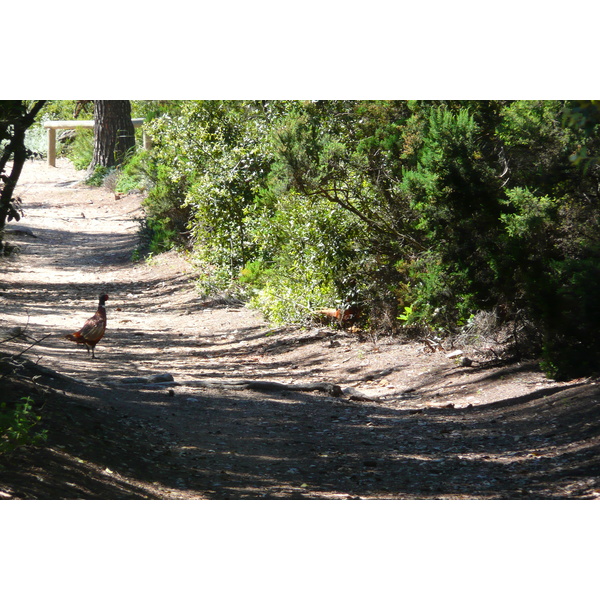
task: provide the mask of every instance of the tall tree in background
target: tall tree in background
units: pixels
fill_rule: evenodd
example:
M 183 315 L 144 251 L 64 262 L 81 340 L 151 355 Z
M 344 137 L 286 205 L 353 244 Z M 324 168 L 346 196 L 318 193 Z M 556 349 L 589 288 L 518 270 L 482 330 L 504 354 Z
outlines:
M 25 135 L 27 130 L 33 123 L 37 115 L 46 102 L 41 100 L 30 102 L 18 100 L 0 101 L 0 141 L 5 143 L 0 159 L 0 232 L 4 227 L 7 219 L 19 220 L 20 216 L 18 208 L 19 200 L 12 197 L 24 164 L 29 155 L 28 151 L 25 145 Z M 12 159 L 12 167 L 9 174 L 5 174 L 7 163 Z
M 131 104 L 129 100 L 94 100 L 94 151 L 90 171 L 98 166 L 111 167 L 122 163 L 130 150 L 135 147 L 135 138 L 134 127 L 131 120 Z

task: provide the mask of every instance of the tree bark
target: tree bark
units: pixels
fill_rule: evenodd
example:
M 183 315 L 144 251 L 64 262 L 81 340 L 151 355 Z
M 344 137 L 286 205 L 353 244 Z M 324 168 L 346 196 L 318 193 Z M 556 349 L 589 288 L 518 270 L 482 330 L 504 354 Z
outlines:
M 24 101 L 6 101 L 0 112 L 2 117 L 6 117 L 6 121 L 1 122 L 2 132 L 2 139 L 9 140 L 0 157 L 0 232 L 4 229 L 6 221 L 14 218 L 19 221 L 19 215 L 14 203 L 13 194 L 28 154 L 25 144 L 25 132 L 33 123 L 37 115 L 47 101 L 36 101 L 31 110 L 27 112 Z M 4 173 L 6 166 L 12 157 L 12 168 L 9 176 Z
M 134 127 L 131 120 L 131 105 L 129 100 L 95 100 L 94 105 L 94 151 L 90 171 L 98 166 L 109 167 L 122 164 L 130 151 L 135 147 L 135 138 Z

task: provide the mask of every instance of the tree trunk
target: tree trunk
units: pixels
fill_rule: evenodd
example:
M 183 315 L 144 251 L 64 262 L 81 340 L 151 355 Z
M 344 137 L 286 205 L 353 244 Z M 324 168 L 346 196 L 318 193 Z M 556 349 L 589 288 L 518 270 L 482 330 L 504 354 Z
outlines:
M 121 164 L 125 159 L 129 151 L 135 147 L 135 140 L 134 127 L 131 120 L 131 105 L 129 100 L 95 100 L 94 105 L 94 151 L 90 171 L 98 166 L 109 167 Z
M 26 130 L 32 125 L 37 115 L 47 101 L 36 101 L 28 113 L 24 101 L 4 101 L 0 111 L 1 123 L 0 139 L 9 141 L 4 147 L 0 159 L 0 232 L 3 230 L 7 219 L 19 220 L 20 216 L 17 208 L 19 200 L 12 197 L 23 167 L 28 156 L 28 152 L 25 143 Z M 4 173 L 7 164 L 12 158 L 12 168 L 9 176 Z

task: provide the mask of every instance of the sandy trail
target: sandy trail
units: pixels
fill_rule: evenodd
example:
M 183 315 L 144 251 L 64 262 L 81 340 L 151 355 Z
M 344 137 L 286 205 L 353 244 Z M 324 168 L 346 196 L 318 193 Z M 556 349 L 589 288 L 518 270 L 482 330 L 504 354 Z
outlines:
M 598 432 L 591 425 L 599 420 L 594 382 L 556 383 L 545 379 L 534 365 L 518 364 L 464 370 L 442 352 L 428 353 L 422 344 L 316 328 L 272 328 L 255 312 L 242 307 L 206 302 L 195 293 L 192 265 L 172 252 L 145 263 L 130 260 L 136 247 L 141 197 L 133 194 L 118 199 L 105 188 L 89 188 L 68 162 L 60 159 L 54 169 L 39 161 L 26 164 L 18 191 L 26 214 L 21 223 L 37 237 L 11 234 L 8 238 L 19 250 L 3 262 L 0 280 L 0 336 L 20 325 L 29 337 L 4 343 L 7 351 L 21 352 L 34 340 L 42 340 L 25 354 L 34 362 L 59 374 L 52 378 L 33 370 L 27 375 L 43 389 L 45 415 L 51 431 L 48 448 L 24 450 L 21 463 L 12 471 L 13 483 L 0 488 L 8 497 L 93 498 L 137 497 L 150 498 L 542 498 L 598 497 L 600 473 L 594 463 Z M 62 336 L 78 329 L 95 310 L 99 293 L 109 293 L 107 334 L 96 348 L 96 360 Z M 324 383 L 358 391 L 358 396 L 280 387 Z M 218 386 L 242 381 L 267 382 L 271 387 Z M 175 382 L 155 383 L 146 378 L 168 373 Z

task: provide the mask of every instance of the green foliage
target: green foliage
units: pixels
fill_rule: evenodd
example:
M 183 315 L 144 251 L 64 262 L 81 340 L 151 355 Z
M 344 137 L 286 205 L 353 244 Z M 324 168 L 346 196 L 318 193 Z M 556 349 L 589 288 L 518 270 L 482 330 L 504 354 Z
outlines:
M 147 173 L 151 182 L 150 190 L 143 204 L 147 214 L 147 223 L 148 231 L 152 232 L 154 251 L 166 251 L 175 246 L 185 246 L 187 242 L 188 228 L 191 212 L 185 201 L 187 193 L 187 180 L 184 176 L 178 181 L 172 176 L 170 167 L 165 164 L 159 164 L 152 159 L 147 165 Z
M 22 398 L 22 402 L 18 403 L 13 406 L 9 406 L 4 401 L 0 406 L 0 455 L 9 452 L 20 446 L 40 444 L 46 440 L 47 434 L 46 430 L 34 431 L 42 418 L 33 412 L 33 401 L 30 397 Z
M 584 376 L 597 372 L 600 364 L 600 308 L 597 303 L 600 292 L 600 247 L 595 247 L 586 259 L 568 260 L 553 265 L 552 277 L 557 287 L 543 299 L 542 307 L 553 309 L 547 314 L 543 315 L 544 339 L 543 351 L 544 365 L 548 374 L 557 379 L 565 379 Z
M 181 109 L 185 102 L 177 100 L 133 100 L 131 102 L 133 118 L 145 118 L 148 122 L 163 115 L 177 116 L 181 113 Z
M 565 115 L 572 114 L 573 103 L 547 103 L 552 110 L 551 117 L 546 119 L 544 145 L 535 147 L 524 163 L 535 165 L 526 171 L 532 184 L 536 184 L 536 199 L 519 191 L 522 201 L 515 203 L 515 198 L 509 195 L 511 214 L 505 220 L 510 237 L 509 254 L 515 253 L 515 243 L 520 252 L 516 253 L 512 268 L 518 279 L 525 281 L 524 290 L 518 293 L 543 336 L 543 351 L 548 371 L 552 376 L 563 378 L 592 372 L 600 366 L 597 341 L 594 332 L 598 326 L 598 313 L 593 309 L 596 290 L 597 239 L 599 235 L 597 202 L 599 177 L 598 168 L 589 162 L 568 160 L 584 147 L 595 153 L 598 146 L 598 138 L 593 134 L 597 127 L 575 122 L 566 123 Z
M 332 101 L 304 102 L 183 101 L 171 107 L 147 106 L 156 116 L 147 126 L 155 145 L 151 153 L 125 166 L 120 176 L 125 190 L 141 175 L 149 192 L 146 204 L 149 226 L 156 241 L 154 251 L 186 242 L 203 266 L 202 287 L 209 294 L 225 289 L 242 294 L 272 319 L 302 321 L 317 308 L 360 305 L 373 328 L 385 324 L 439 328 L 449 332 L 463 326 L 473 314 L 501 307 L 505 318 L 527 322 L 536 333 L 528 345 L 532 353 L 540 351 L 550 374 L 562 377 L 600 369 L 600 353 L 596 336 L 600 323 L 597 307 L 600 255 L 600 165 L 592 159 L 600 154 L 600 112 L 596 102 L 526 101 Z
M 325 284 L 319 285 L 315 282 L 303 281 L 286 278 L 284 279 L 276 276 L 270 279 L 251 299 L 249 305 L 261 311 L 265 317 L 275 323 L 299 323 L 306 320 L 315 306 L 330 306 L 329 301 L 334 291 Z
M 547 196 L 539 197 L 535 195 L 527 189 L 517 187 L 507 190 L 504 203 L 513 210 L 499 216 L 509 237 L 522 239 L 545 238 L 549 228 L 556 218 L 558 206 L 558 201 Z
M 350 262 L 357 253 L 353 243 L 354 219 L 338 207 L 332 206 L 325 201 L 292 193 L 279 195 L 263 194 L 260 202 L 248 219 L 248 230 L 260 260 L 246 265 L 240 281 L 252 284 L 252 290 L 255 294 L 254 304 L 277 321 L 301 321 L 315 308 L 338 305 L 344 302 L 343 293 L 352 294 L 352 288 L 342 285 L 351 270 Z
M 96 166 L 94 170 L 90 175 L 85 181 L 87 185 L 95 187 L 99 187 L 103 185 L 107 176 L 113 173 L 115 169 L 112 167 Z
M 36 118 L 36 125 L 28 136 L 28 144 L 31 149 L 42 155 L 47 155 L 47 131 L 43 126 L 44 122 L 52 120 L 74 120 L 77 104 L 76 100 L 61 100 L 59 101 L 47 101 L 42 110 Z M 78 170 L 87 169 L 91 162 L 93 154 L 93 131 L 88 129 L 77 129 L 74 138 L 56 142 L 57 155 L 66 156 Z M 91 103 L 82 108 L 76 119 L 93 119 L 93 106 Z
M 42 111 L 38 115 L 36 120 L 39 124 L 49 120 L 74 120 L 74 112 L 76 109 L 77 101 L 73 100 L 52 100 L 47 101 Z M 90 114 L 82 114 L 77 118 L 91 118 Z
M 27 132 L 34 123 L 37 116 L 44 106 L 46 101 L 0 100 L 0 234 L 3 230 L 6 222 L 14 219 L 18 221 L 23 213 L 20 209 L 21 199 L 13 196 L 25 162 L 31 155 L 31 151 L 27 148 L 26 141 Z M 0 238 L 0 248 L 5 246 Z M 10 170 L 8 167 L 10 161 Z
M 36 126 L 34 125 L 27 130 L 25 137 L 25 142 L 28 150 L 33 156 L 40 157 L 47 155 L 47 133 L 46 129 L 40 126 Z
M 179 238 L 178 234 L 171 229 L 168 223 L 164 220 L 153 218 L 147 218 L 141 222 L 139 234 L 140 241 L 134 253 L 133 260 L 138 260 L 144 257 L 155 255 L 165 252 L 177 247 Z
M 190 210 L 185 206 L 186 184 L 185 179 L 177 183 L 170 177 L 170 168 L 157 162 L 152 155 L 140 151 L 124 165 L 122 173 L 117 182 L 117 190 L 122 193 L 134 189 L 148 189 L 148 193 L 143 202 L 146 214 L 140 225 L 140 241 L 134 259 L 167 251 L 176 247 L 186 247 L 188 240 L 188 225 L 190 218 Z
M 268 267 L 266 263 L 262 260 L 248 262 L 242 270 L 239 278 L 240 284 L 246 286 L 250 289 L 259 289 L 265 285 L 274 274 L 274 270 Z
M 133 191 L 138 191 L 143 192 L 149 189 L 153 185 L 151 174 L 147 166 L 148 160 L 148 152 L 141 150 L 131 156 L 118 170 L 118 176 L 115 189 L 115 192 L 123 194 Z
M 555 145 L 557 140 L 566 135 L 566 131 L 558 125 L 562 112 L 562 103 L 557 101 L 544 102 L 538 101 L 517 101 L 502 108 L 502 119 L 499 124 L 498 131 L 498 136 L 501 141 L 511 147 L 535 147 L 538 151 L 543 151 Z
M 579 144 L 569 158 L 574 165 L 581 166 L 584 172 L 600 164 L 600 155 L 599 138 L 598 134 L 600 127 L 600 101 L 573 101 L 566 104 L 563 111 L 563 122 L 568 128 L 577 132 L 582 132 L 586 137 L 583 143 Z
M 408 325 L 414 323 L 414 309 L 413 305 L 409 305 L 404 307 L 402 314 L 397 317 L 401 321 Z
M 347 102 L 296 103 L 278 122 L 272 137 L 272 146 L 275 159 L 269 184 L 272 192 L 281 197 L 288 190 L 296 193 L 289 196 L 294 203 L 301 202 L 311 210 L 297 220 L 314 225 L 321 233 L 314 249 L 321 258 L 319 264 L 310 266 L 325 281 L 331 281 L 336 291 L 337 303 L 362 305 L 374 320 L 380 319 L 375 313 L 385 314 L 387 319 L 393 320 L 396 300 L 406 283 L 405 278 L 393 267 L 396 262 L 424 249 L 413 221 L 410 207 L 404 195 L 398 191 L 398 180 L 404 168 L 392 159 L 407 143 L 402 134 L 401 124 L 407 121 L 409 115 L 403 103 L 363 103 Z M 275 222 L 285 222 L 295 211 L 287 207 L 274 214 Z M 312 246 L 302 239 L 301 245 L 308 253 Z M 330 220 L 326 228 L 324 218 L 328 216 Z M 288 232 L 285 237 L 294 236 L 294 232 Z M 414 125 L 409 131 L 414 134 Z
M 69 146 L 66 155 L 75 167 L 76 169 L 81 170 L 87 169 L 91 164 L 93 156 L 94 135 L 92 130 L 88 129 L 77 129 L 75 138 Z
M 592 149 L 597 142 L 589 137 L 589 130 L 563 127 L 560 116 L 563 111 L 560 103 L 516 103 L 515 107 L 507 112 L 504 123 L 513 127 L 517 115 L 524 121 L 523 136 L 517 143 L 528 142 L 527 155 L 521 147 L 506 148 L 515 155 L 515 180 L 528 182 L 528 187 L 515 186 L 505 192 L 501 221 L 503 228 L 497 240 L 499 250 L 492 262 L 499 276 L 506 282 L 505 295 L 525 317 L 535 324 L 540 336 L 544 367 L 549 375 L 561 379 L 593 373 L 600 368 L 600 350 L 596 333 L 600 324 L 600 315 L 597 309 L 599 247 L 597 241 L 600 235 L 598 205 L 598 191 L 599 175 L 597 167 L 581 164 L 579 169 L 569 158 L 575 149 L 587 143 Z
M 160 220 L 168 227 L 181 234 L 185 228 L 193 241 L 198 259 L 216 266 L 215 277 L 222 278 L 226 272 L 229 278 L 236 277 L 247 262 L 256 258 L 252 242 L 247 233 L 246 217 L 268 171 L 270 160 L 265 148 L 264 128 L 272 109 L 265 103 L 256 102 L 250 103 L 209 101 L 185 102 L 176 118 L 166 114 L 148 124 L 149 135 L 156 141 L 152 158 L 158 165 L 155 170 L 155 186 L 151 189 L 146 205 L 150 218 Z
M 426 304 L 434 308 L 437 317 L 445 326 L 462 321 L 467 315 L 490 302 L 489 292 L 496 282 L 488 261 L 495 252 L 494 233 L 497 229 L 500 211 L 497 181 L 486 157 L 486 149 L 482 142 L 484 131 L 467 109 L 460 109 L 455 112 L 439 107 L 432 107 L 427 110 L 421 108 L 423 117 L 428 121 L 421 131 L 421 140 L 416 152 L 417 160 L 413 167 L 404 171 L 401 187 L 417 217 L 415 225 L 425 239 L 430 250 L 419 257 L 418 265 L 423 286 L 418 304 Z

